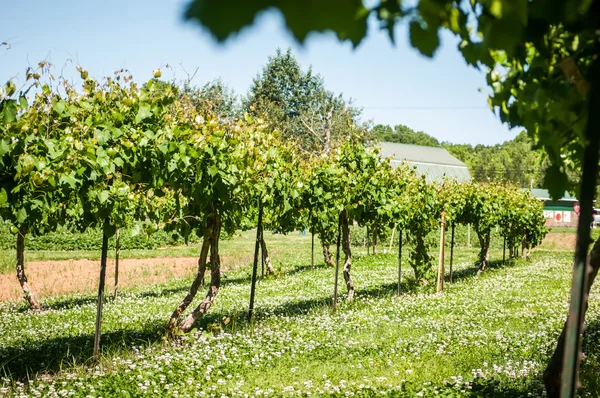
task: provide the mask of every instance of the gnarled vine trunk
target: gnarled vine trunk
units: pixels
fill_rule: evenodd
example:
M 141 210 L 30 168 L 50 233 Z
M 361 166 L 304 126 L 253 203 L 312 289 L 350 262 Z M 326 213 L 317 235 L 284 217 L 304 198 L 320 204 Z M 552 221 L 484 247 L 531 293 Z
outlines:
M 40 310 L 41 307 L 33 290 L 29 284 L 27 277 L 25 273 L 24 264 L 24 238 L 27 231 L 26 227 L 21 227 L 18 232 L 17 236 L 16 249 L 16 272 L 18 280 L 22 288 L 25 298 L 29 304 L 30 308 L 34 310 Z
M 267 269 L 267 274 L 272 276 L 275 272 L 269 256 L 267 246 L 262 233 L 261 234 L 260 242 L 262 254 L 262 258 Z
M 168 325 L 169 330 L 173 330 L 175 327 L 179 318 L 191 303 L 197 293 L 198 289 L 203 282 L 206 269 L 206 263 L 208 252 L 213 240 L 214 219 L 208 217 L 204 230 L 203 242 L 198 261 L 198 266 L 197 273 L 188 293 L 172 314 L 169 320 Z
M 479 263 L 478 268 L 478 274 L 482 273 L 486 268 L 489 257 L 490 237 L 490 231 L 484 232 L 477 231 L 478 241 L 479 239 L 480 249 L 478 263 Z
M 552 398 L 560 396 L 561 383 L 563 368 L 563 358 L 566 341 L 566 336 L 567 320 L 564 325 L 555 350 L 543 374 L 543 378 L 548 397 Z M 589 256 L 587 265 L 588 277 L 587 287 L 585 291 L 586 301 L 584 312 L 588 309 L 587 298 L 596 277 L 600 269 L 600 237 L 595 243 Z
M 347 301 L 352 301 L 354 296 L 355 291 L 353 281 L 352 282 L 350 271 L 351 273 L 352 258 L 350 242 L 350 233 L 348 225 L 348 219 L 347 210 L 343 210 L 340 219 L 342 231 L 342 249 L 345 256 L 345 260 L 343 270 L 343 274 L 347 289 L 348 292 Z
M 323 251 L 323 253 L 325 265 L 333 267 L 335 264 L 332 257 L 331 253 L 329 249 L 329 245 L 322 241 L 321 240 Z
M 219 250 L 218 246 L 221 229 L 221 218 L 217 216 L 214 220 L 214 224 L 212 230 L 212 235 L 210 252 L 211 264 L 211 282 L 207 294 L 202 302 L 195 308 L 193 312 L 186 317 L 180 324 L 179 329 L 183 332 L 187 332 L 190 330 L 197 319 L 207 313 L 212 305 L 218 293 L 220 286 L 221 275 Z
M 432 260 L 428 252 L 428 247 L 425 241 L 425 236 L 421 233 L 416 233 L 411 235 L 411 239 L 414 243 L 414 248 L 410 255 L 409 263 L 413 269 L 415 276 L 415 280 L 427 283 L 426 278 L 430 278 L 432 269 L 431 264 Z

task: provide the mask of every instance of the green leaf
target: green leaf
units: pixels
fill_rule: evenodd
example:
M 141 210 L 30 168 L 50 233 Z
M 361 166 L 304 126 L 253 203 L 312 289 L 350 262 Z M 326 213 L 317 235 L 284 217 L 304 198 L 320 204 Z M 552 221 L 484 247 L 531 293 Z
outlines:
M 502 18 L 503 4 L 503 0 L 491 0 L 491 3 L 489 9 L 490 13 L 496 17 L 497 18 Z
M 0 140 L 0 157 L 4 156 L 5 154 L 9 152 L 10 148 L 9 146 L 10 140 L 9 138 L 4 138 Z
M 423 29 L 421 25 L 416 21 L 412 21 L 410 24 L 410 38 L 412 46 L 419 50 L 422 54 L 431 57 L 433 56 L 440 43 L 437 29 Z
M 103 190 L 98 196 L 100 203 L 104 203 L 108 200 L 110 193 L 109 191 L 105 190 Z
M 52 107 L 54 111 L 60 115 L 62 115 L 64 112 L 66 108 L 66 103 L 63 101 L 65 100 L 53 100 L 52 103 Z
M 7 199 L 8 199 L 6 190 L 4 188 L 0 188 L 0 206 L 4 205 L 7 201 Z
M 23 96 L 22 95 L 19 99 L 20 106 L 22 110 L 23 110 L 27 109 L 28 105 L 27 99 Z
M 111 133 L 109 130 L 103 129 L 97 129 L 94 131 L 94 135 L 98 142 L 98 145 L 105 145 L 111 137 Z
M 141 105 L 137 114 L 135 118 L 135 123 L 139 123 L 143 120 L 151 116 L 152 116 L 151 110 L 149 105 L 148 104 L 145 104 Z
M 13 122 L 16 118 L 17 113 L 18 109 L 17 108 L 16 101 L 12 100 L 8 100 L 3 110 L 2 109 L 4 123 L 9 123 Z
M 217 166 L 216 165 L 212 165 L 208 170 L 210 176 L 213 177 L 217 174 L 219 170 Z
M 17 220 L 20 224 L 24 223 L 27 218 L 27 211 L 24 209 L 26 208 L 21 208 L 17 214 Z
M 333 31 L 340 40 L 350 40 L 356 47 L 366 35 L 368 10 L 364 6 L 362 0 L 314 0 L 310 1 L 300 0 L 264 0 L 258 1 L 236 0 L 193 0 L 186 11 L 186 18 L 196 20 L 208 29 L 217 40 L 223 41 L 243 28 L 254 23 L 258 14 L 268 9 L 274 8 L 279 10 L 285 19 L 286 25 L 296 39 L 303 43 L 310 32 L 318 32 Z
M 63 183 L 67 183 L 71 188 L 75 188 L 76 181 L 74 177 L 70 175 L 63 175 L 62 177 L 61 175 L 60 182 Z

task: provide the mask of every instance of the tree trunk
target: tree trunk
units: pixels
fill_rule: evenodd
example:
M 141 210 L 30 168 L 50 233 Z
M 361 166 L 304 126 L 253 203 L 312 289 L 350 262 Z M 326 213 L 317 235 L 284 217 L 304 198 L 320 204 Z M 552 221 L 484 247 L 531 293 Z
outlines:
M 547 392 L 549 398 L 560 397 L 561 382 L 563 367 L 563 358 L 566 341 L 566 333 L 567 321 L 564 325 L 555 350 L 544 372 L 543 376 L 544 382 Z M 595 279 L 600 269 L 600 237 L 595 243 L 589 257 L 587 266 L 588 274 L 588 278 L 587 287 L 585 293 L 588 296 Z M 587 311 L 587 299 L 584 311 Z
M 218 293 L 220 286 L 221 273 L 220 268 L 220 259 L 218 246 L 221 228 L 221 219 L 217 216 L 215 219 L 212 231 L 212 237 L 210 253 L 211 263 L 211 282 L 206 296 L 196 309 L 183 320 L 179 327 L 182 332 L 188 332 L 192 327 L 195 321 L 201 316 L 207 313 L 212 305 Z
M 99 282 L 97 305 L 96 323 L 93 356 L 96 361 L 100 358 L 100 346 L 101 332 L 102 316 L 104 293 L 106 270 L 108 251 L 108 237 L 104 231 L 103 236 L 101 254 L 101 258 Z M 104 221 L 105 227 L 108 222 L 108 219 Z
M 522 257 L 525 261 L 527 258 L 527 253 L 526 240 L 526 236 L 527 235 L 523 234 L 522 239 L 521 246 L 522 244 Z
M 324 258 L 325 264 L 328 266 L 335 266 L 332 256 L 329 250 L 329 246 L 322 241 L 322 245 Z
M 260 243 L 262 254 L 262 258 L 267 269 L 267 275 L 274 275 L 275 272 L 269 256 L 267 247 L 266 243 L 264 239 L 264 235 L 261 233 L 260 239 Z
M 373 230 L 373 254 L 377 254 L 378 252 L 377 246 L 378 244 L 378 232 L 377 228 L 374 227 Z
M 118 288 L 119 266 L 120 244 L 120 229 L 116 230 L 115 252 L 115 272 L 114 293 L 114 300 L 116 303 L 118 296 Z
M 341 216 L 342 238 L 342 246 L 345 257 L 345 260 L 343 270 L 343 274 L 346 284 L 348 292 L 347 301 L 352 301 L 354 296 L 355 291 L 353 282 L 350 275 L 352 262 L 352 258 L 350 242 L 350 234 L 348 226 L 348 221 L 347 210 L 343 210 Z
M 16 274 L 23 291 L 24 297 L 27 301 L 31 309 L 40 311 L 41 307 L 37 298 L 33 290 L 30 286 L 24 268 L 24 237 L 27 231 L 27 227 L 21 227 L 18 232 L 17 236 L 16 251 Z
M 580 217 L 578 221 L 569 312 L 556 348 L 543 376 L 548 396 L 551 398 L 560 396 L 569 397 L 577 395 L 579 366 L 581 361 L 581 342 L 585 327 L 584 322 L 588 304 L 589 293 L 600 268 L 600 239 L 596 241 L 588 256 L 588 248 L 590 237 L 590 223 L 592 219 L 593 199 L 596 195 L 599 156 L 600 106 L 600 43 L 596 40 L 594 48 L 594 60 L 587 76 L 590 86 L 590 92 L 583 158 L 579 197 L 581 206 Z M 600 29 L 600 1 L 594 1 L 589 11 L 590 16 L 596 16 L 591 19 L 596 21 L 596 30 Z M 586 88 L 585 79 L 579 79 L 579 88 Z
M 477 234 L 480 245 L 479 259 L 478 274 L 482 273 L 486 268 L 489 257 L 490 235 L 489 231 L 485 233 L 481 233 L 477 230 Z
M 205 225 L 203 242 L 198 262 L 198 267 L 196 276 L 192 283 L 192 284 L 188 293 L 172 314 L 168 322 L 168 328 L 170 331 L 174 330 L 178 320 L 181 315 L 192 302 L 201 284 L 203 284 L 204 277 L 206 270 L 206 261 L 209 249 L 212 243 L 213 237 L 214 220 L 212 218 L 208 218 Z

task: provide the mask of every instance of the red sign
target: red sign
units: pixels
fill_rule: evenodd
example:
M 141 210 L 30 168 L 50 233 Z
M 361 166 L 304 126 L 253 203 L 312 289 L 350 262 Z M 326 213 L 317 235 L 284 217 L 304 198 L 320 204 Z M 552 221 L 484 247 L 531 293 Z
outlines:
M 562 218 L 562 212 L 556 212 L 555 214 L 555 218 L 556 222 L 561 222 Z
M 580 211 L 580 206 L 579 202 L 574 202 L 573 209 L 574 207 L 574 211 L 579 217 Z

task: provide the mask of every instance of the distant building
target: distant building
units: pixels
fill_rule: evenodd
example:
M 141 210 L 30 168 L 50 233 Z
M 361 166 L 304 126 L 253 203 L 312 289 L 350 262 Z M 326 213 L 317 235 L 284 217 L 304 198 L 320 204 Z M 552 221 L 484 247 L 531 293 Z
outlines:
M 576 227 L 579 219 L 579 206 L 577 198 L 565 192 L 564 196 L 558 200 L 552 200 L 548 191 L 544 189 L 525 189 L 534 197 L 544 202 L 544 215 L 547 227 Z
M 467 165 L 454 157 L 445 148 L 423 146 L 386 142 L 381 142 L 375 145 L 380 148 L 380 158 L 391 158 L 391 164 L 394 168 L 404 163 L 414 166 L 418 175 L 426 175 L 426 182 L 442 182 L 445 176 L 460 182 L 467 182 L 472 180 Z

